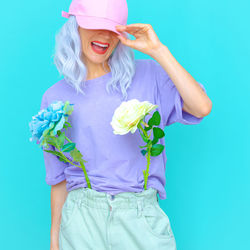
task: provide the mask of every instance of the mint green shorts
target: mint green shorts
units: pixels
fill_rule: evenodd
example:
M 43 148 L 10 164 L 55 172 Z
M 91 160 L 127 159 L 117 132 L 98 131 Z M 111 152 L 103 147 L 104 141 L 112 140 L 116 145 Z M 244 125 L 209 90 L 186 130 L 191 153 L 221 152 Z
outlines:
M 160 207 L 158 202 L 157 189 L 150 188 L 141 192 L 124 192 L 114 195 L 87 188 L 79 188 L 70 191 L 62 208 L 60 229 L 59 234 L 59 249 L 62 250 L 164 250 L 176 250 L 176 242 L 171 228 L 169 219 L 165 212 Z

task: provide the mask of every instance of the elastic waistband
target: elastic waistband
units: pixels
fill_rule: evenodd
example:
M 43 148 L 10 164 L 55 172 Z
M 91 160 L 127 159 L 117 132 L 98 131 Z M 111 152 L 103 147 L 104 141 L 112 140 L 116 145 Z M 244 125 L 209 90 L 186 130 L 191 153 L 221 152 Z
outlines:
M 122 192 L 115 195 L 112 195 L 105 192 L 100 192 L 86 187 L 82 187 L 69 191 L 67 199 L 72 199 L 80 204 L 84 204 L 90 207 L 98 208 L 107 209 L 111 206 L 114 208 L 137 208 L 139 202 L 144 207 L 153 204 L 158 203 L 157 190 L 153 188 L 149 188 L 140 192 Z

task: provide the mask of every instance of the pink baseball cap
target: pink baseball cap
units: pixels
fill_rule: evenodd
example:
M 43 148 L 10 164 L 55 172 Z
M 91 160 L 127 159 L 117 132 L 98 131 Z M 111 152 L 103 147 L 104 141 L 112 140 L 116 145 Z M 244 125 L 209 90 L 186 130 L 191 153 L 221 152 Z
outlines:
M 67 18 L 71 15 L 75 15 L 78 25 L 83 28 L 90 29 L 104 29 L 112 31 L 118 34 L 118 35 L 122 35 L 123 33 L 116 30 L 115 25 L 127 25 L 128 9 L 126 0 L 73 0 L 70 5 L 68 12 L 62 11 L 62 16 Z

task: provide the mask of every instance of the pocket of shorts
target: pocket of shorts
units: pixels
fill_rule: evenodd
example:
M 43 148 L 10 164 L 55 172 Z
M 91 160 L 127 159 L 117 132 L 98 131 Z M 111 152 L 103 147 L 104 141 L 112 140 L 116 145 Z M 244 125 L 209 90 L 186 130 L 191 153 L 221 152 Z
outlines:
M 158 203 L 155 205 L 151 205 L 143 208 L 142 213 L 142 217 L 143 223 L 145 227 L 148 231 L 150 233 L 156 237 L 163 239 L 168 239 L 174 236 L 173 235 L 173 234 L 168 216 L 166 214 L 160 207 Z
M 67 197 L 66 200 L 63 205 L 61 213 L 61 218 L 60 229 L 63 230 L 67 228 L 70 224 L 72 221 L 77 210 L 77 202 L 75 200 L 71 199 L 68 199 L 71 197 Z

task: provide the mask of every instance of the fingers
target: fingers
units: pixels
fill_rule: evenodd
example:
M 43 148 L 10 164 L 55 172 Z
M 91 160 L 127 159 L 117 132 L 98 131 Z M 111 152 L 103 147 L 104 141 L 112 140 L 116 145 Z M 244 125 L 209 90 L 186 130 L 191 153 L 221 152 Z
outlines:
M 115 26 L 118 31 L 126 31 L 126 32 L 131 34 L 133 35 L 138 34 L 142 34 L 146 31 L 148 31 L 151 27 L 151 25 L 150 24 L 136 23 L 135 24 L 123 25 L 117 25 Z
M 140 28 L 142 28 L 148 25 L 149 24 L 137 23 L 133 23 L 135 24 L 123 25 L 118 25 L 115 27 L 123 28 L 123 27 L 131 29 Z
M 131 26 L 127 26 L 119 25 L 115 27 L 117 28 L 116 29 L 119 31 L 125 31 L 132 34 L 136 32 L 141 29 L 141 27 Z
M 129 30 L 133 31 L 142 29 L 143 28 L 152 26 L 150 24 L 136 23 L 135 24 L 123 25 L 116 25 L 115 27 L 120 30 Z
M 134 46 L 134 41 L 126 38 L 127 37 L 125 37 L 118 35 L 117 37 L 119 38 L 123 45 L 124 44 L 125 45 L 133 48 Z

